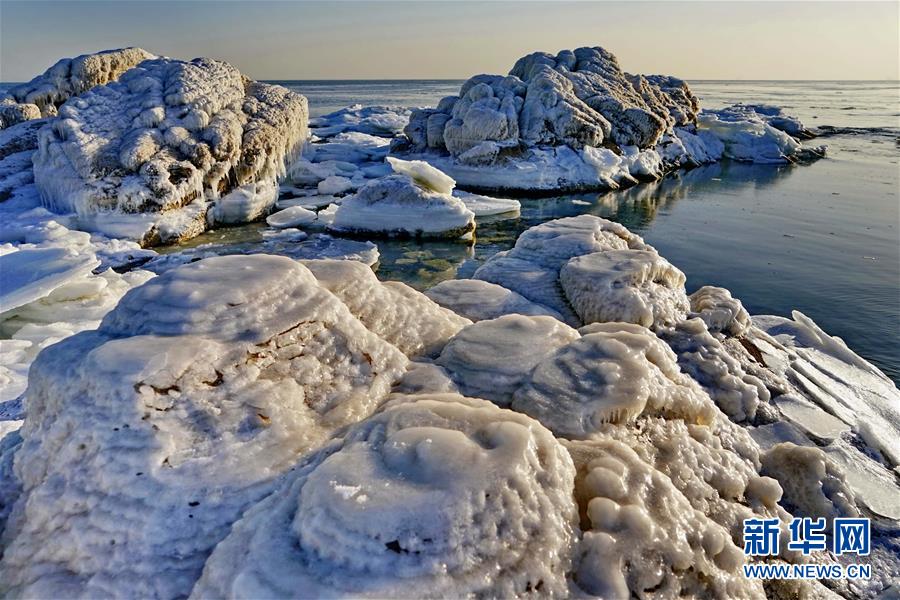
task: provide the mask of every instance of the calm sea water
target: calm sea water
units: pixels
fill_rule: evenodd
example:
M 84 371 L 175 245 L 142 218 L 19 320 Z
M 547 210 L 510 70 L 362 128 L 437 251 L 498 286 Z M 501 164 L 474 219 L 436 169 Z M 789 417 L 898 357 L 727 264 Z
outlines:
M 703 106 L 715 108 L 738 102 L 778 104 L 812 127 L 831 126 L 839 129 L 813 143 L 829 145 L 829 157 L 808 166 L 782 167 L 724 163 L 670 176 L 660 182 L 620 192 L 522 200 L 522 217 L 512 220 L 480 219 L 475 244 L 406 241 L 380 242 L 380 278 L 402 280 L 422 290 L 446 278 L 470 277 L 477 267 L 496 252 L 509 248 L 524 229 L 553 218 L 588 213 L 618 221 L 641 235 L 687 275 L 689 292 L 707 283 L 729 288 L 753 314 L 789 315 L 792 309 L 800 309 L 900 383 L 900 137 L 900 85 L 896 82 L 823 82 L 701 81 L 691 83 Z M 313 116 L 324 114 L 354 103 L 432 107 L 441 97 L 456 93 L 462 81 L 291 81 L 282 83 L 308 96 Z

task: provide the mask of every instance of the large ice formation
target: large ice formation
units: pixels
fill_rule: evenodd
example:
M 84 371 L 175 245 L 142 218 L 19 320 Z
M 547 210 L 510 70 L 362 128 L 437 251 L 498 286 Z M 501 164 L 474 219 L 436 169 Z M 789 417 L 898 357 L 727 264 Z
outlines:
M 568 453 L 546 429 L 526 416 L 458 395 L 419 395 L 394 399 L 384 410 L 349 430 L 341 441 L 329 445 L 299 465 L 280 490 L 248 511 L 211 555 L 192 597 L 481 597 L 566 596 L 568 589 L 566 574 L 576 531 L 577 512 L 572 493 L 574 470 Z
M 481 189 L 543 191 L 603 189 L 633 184 L 637 180 L 659 178 L 666 170 L 714 162 L 726 156 L 740 160 L 775 163 L 789 162 L 800 152 L 800 143 L 790 136 L 808 137 L 808 131 L 797 121 L 770 107 L 738 106 L 729 111 L 701 113 L 699 102 L 685 82 L 672 76 L 630 75 L 621 69 L 615 55 L 600 47 L 584 47 L 552 54 L 536 52 L 519 59 L 507 75 L 476 75 L 463 84 L 457 96 L 446 97 L 434 108 L 414 110 L 404 131 L 408 143 L 396 146 L 399 152 L 423 157 L 454 177 L 463 186 Z
M 209 553 L 244 509 L 270 491 L 280 473 L 287 472 L 301 455 L 321 444 L 334 429 L 369 416 L 403 372 L 408 359 L 395 347 L 370 331 L 301 264 L 283 257 L 257 255 L 212 258 L 172 270 L 129 292 L 96 331 L 78 334 L 42 352 L 30 370 L 27 415 L 12 470 L 22 487 L 6 525 L 0 576 L 5 593 L 35 597 L 138 595 L 149 597 L 187 596 Z
M 71 97 L 79 95 L 98 85 L 104 85 L 117 79 L 125 72 L 145 60 L 155 58 L 151 53 L 139 48 L 123 48 L 61 59 L 42 74 L 25 83 L 10 87 L 0 101 L 0 129 L 27 120 L 55 116 L 60 106 Z
M 210 59 L 198 59 L 188 62 L 166 58 L 148 59 L 121 74 L 118 79 L 82 93 L 59 107 L 59 116 L 39 131 L 39 147 L 33 158 L 35 182 L 45 204 L 57 212 L 74 212 L 102 230 L 110 214 L 116 216 L 110 226 L 148 245 L 173 242 L 203 232 L 209 221 L 227 223 L 249 221 L 265 215 L 277 199 L 276 178 L 285 173 L 286 165 L 307 138 L 307 103 L 304 97 L 279 86 L 251 81 L 230 64 Z

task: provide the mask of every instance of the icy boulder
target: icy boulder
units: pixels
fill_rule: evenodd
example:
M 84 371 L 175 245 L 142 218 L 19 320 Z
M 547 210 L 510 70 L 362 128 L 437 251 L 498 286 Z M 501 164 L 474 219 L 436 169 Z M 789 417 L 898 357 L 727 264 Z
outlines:
M 727 157 L 754 162 L 779 163 L 796 159 L 801 149 L 795 138 L 810 137 L 800 122 L 773 106 L 741 105 L 720 111 L 700 111 L 699 101 L 685 81 L 666 75 L 632 75 L 623 71 L 614 55 L 601 47 L 584 47 L 552 54 L 536 52 L 519 59 L 507 75 L 477 75 L 464 82 L 457 96 L 444 97 L 435 108 L 413 110 L 402 141 L 393 146 L 394 152 L 427 160 L 453 177 L 461 186 L 478 190 L 548 192 L 611 189 L 661 177 L 668 170 L 694 167 Z M 810 155 L 819 155 L 822 149 L 815 149 Z
M 29 385 L 27 413 L 12 471 L 22 488 L 6 526 L 0 576 L 5 593 L 27 597 L 132 596 L 173 598 L 186 596 L 201 573 L 206 557 L 247 507 L 271 492 L 278 480 L 306 452 L 322 443 L 334 430 L 370 415 L 406 369 L 407 360 L 398 349 L 371 332 L 301 264 L 283 257 L 258 255 L 211 258 L 172 270 L 129 292 L 96 331 L 80 333 L 44 350 L 33 365 Z
M 330 227 L 337 232 L 358 233 L 369 233 L 392 236 L 435 237 L 459 238 L 470 235 L 475 229 L 474 213 L 460 200 L 451 195 L 455 182 L 442 172 L 421 161 L 405 161 L 391 158 L 389 162 L 395 174 L 370 181 L 354 194 L 344 199 L 335 212 Z
M 203 231 L 206 221 L 230 223 L 258 218 L 270 209 L 277 197 L 276 178 L 284 173 L 285 165 L 307 137 L 307 99 L 282 87 L 251 81 L 228 63 L 202 58 L 189 62 L 162 58 L 146 60 L 122 74 L 119 79 L 88 91 L 59 108 L 59 117 L 39 132 L 39 148 L 33 157 L 35 182 L 47 207 L 60 212 L 74 212 L 101 222 L 103 216 L 146 214 L 150 218 L 133 217 L 141 225 L 133 234 L 145 245 L 168 243 Z M 187 210 L 191 217 L 170 219 L 168 224 L 158 224 L 166 213 Z M 207 218 L 207 202 L 215 203 Z
M 672 77 L 629 75 L 620 69 L 615 56 L 603 49 L 586 47 L 553 55 L 537 52 L 519 59 L 507 76 L 477 75 L 464 83 L 458 96 L 443 99 L 435 109 L 415 109 L 405 130 L 411 152 L 422 153 L 466 186 L 488 189 L 570 190 L 618 187 L 619 182 L 633 183 L 635 178 L 658 178 L 662 173 L 641 168 L 646 161 L 617 160 L 618 156 L 652 151 L 665 133 L 673 134 L 673 127 L 693 126 L 700 105 L 685 82 Z M 594 156 L 599 150 L 610 153 L 600 161 Z
M 516 394 L 511 407 L 534 417 L 557 434 L 569 438 L 585 437 L 595 432 L 605 423 L 626 423 L 644 413 L 706 425 L 714 420 L 717 412 L 713 403 L 697 384 L 680 372 L 673 352 L 647 328 L 627 323 L 605 323 L 592 325 L 583 329 L 584 336 L 561 347 L 537 364 Z
M 156 58 L 151 53 L 139 48 L 123 48 L 61 59 L 42 74 L 27 82 L 8 89 L 4 97 L 0 98 L 0 128 L 8 127 L 22 121 L 57 115 L 58 108 L 69 98 L 79 95 L 98 85 L 104 85 L 119 78 L 123 73 L 145 60 Z
M 369 329 L 394 345 L 410 357 L 438 355 L 448 340 L 469 324 L 469 320 L 433 302 L 429 298 L 406 285 L 396 281 L 379 282 L 371 268 L 358 261 L 336 260 L 313 260 L 304 262 L 321 284 L 344 302 L 353 314 L 363 322 Z
M 560 270 L 559 279 L 568 300 L 584 323 L 615 321 L 634 323 L 648 327 L 657 327 L 674 324 L 684 318 L 688 308 L 688 300 L 684 290 L 685 275 L 653 250 L 637 250 L 627 249 L 603 251 L 576 257 L 568 261 Z
M 731 293 L 726 289 L 713 286 L 703 286 L 690 295 L 690 308 L 692 313 L 704 321 L 710 331 L 725 333 L 731 335 L 738 336 L 746 332 L 751 326 L 750 316 L 739 300 L 732 297 Z
M 583 215 L 550 221 L 529 229 L 520 236 L 511 250 L 494 255 L 475 272 L 474 278 L 500 285 L 521 295 L 530 301 L 559 313 L 568 324 L 578 326 L 584 322 L 573 307 L 560 281 L 560 270 L 573 258 L 598 252 L 614 250 L 653 250 L 640 237 L 630 232 L 623 225 L 590 215 Z
M 544 427 L 526 416 L 498 408 L 484 401 L 449 394 L 401 397 L 299 466 L 282 488 L 249 510 L 212 554 L 191 596 L 248 598 L 301 596 L 374 598 L 397 597 L 559 597 L 568 595 L 566 574 L 578 516 L 572 494 L 574 470 L 567 451 Z

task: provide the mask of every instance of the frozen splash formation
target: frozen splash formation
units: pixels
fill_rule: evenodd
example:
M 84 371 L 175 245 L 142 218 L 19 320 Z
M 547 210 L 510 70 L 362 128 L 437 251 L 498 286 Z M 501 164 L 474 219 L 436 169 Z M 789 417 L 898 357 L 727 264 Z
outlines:
M 232 223 L 249 221 L 265 215 L 277 199 L 276 180 L 306 138 L 307 106 L 305 98 L 284 88 L 251 81 L 228 63 L 209 59 L 186 61 L 161 58 L 144 61 L 120 76 L 118 80 L 86 92 L 61 106 L 58 118 L 40 130 L 34 165 L 35 182 L 45 204 L 58 212 L 72 212 L 103 225 L 105 213 L 128 216 L 133 237 L 145 245 L 168 243 L 204 232 L 208 222 Z
M 0 128 L 8 127 L 27 120 L 56 116 L 61 105 L 71 97 L 79 95 L 94 87 L 114 81 L 126 71 L 146 60 L 156 58 L 151 53 L 139 48 L 126 48 L 83 55 L 73 58 L 64 58 L 29 82 L 10 88 L 0 100 Z
M 887 378 L 797 312 L 793 320 L 749 316 L 739 301 L 721 288 L 705 287 L 687 296 L 682 275 L 626 228 L 591 215 L 548 222 L 529 230 L 501 261 L 512 261 L 511 280 L 446 283 L 427 296 L 397 282 L 382 282 L 359 260 L 296 260 L 265 254 L 212 257 L 164 270 L 126 293 L 94 331 L 82 331 L 40 351 L 31 370 L 25 423 L 0 441 L 0 592 L 12 596 L 265 597 L 374 597 L 395 596 L 825 598 L 834 593 L 850 598 L 870 598 L 900 572 L 890 535 L 900 524 L 896 448 L 899 392 Z M 785 547 L 775 558 L 749 559 L 743 554 L 742 522 L 751 516 L 789 520 L 792 516 L 871 517 L 873 525 L 873 561 L 880 574 L 867 582 L 786 581 L 765 586 L 741 575 L 747 560 L 794 563 L 809 560 Z M 32 298 L 44 295 L 62 303 L 77 292 L 64 290 L 92 267 L 59 257 L 47 262 L 49 293 L 25 286 L 11 300 L 37 315 Z M 610 312 L 575 310 L 580 306 L 610 306 Z
M 476 75 L 463 84 L 458 95 L 445 98 L 434 108 L 414 110 L 405 129 L 406 142 L 396 146 L 399 152 L 421 157 L 453 176 L 463 186 L 493 190 L 566 191 L 619 188 L 643 180 L 659 178 L 668 170 L 714 162 L 724 157 L 750 162 L 783 163 L 799 159 L 802 147 L 796 138 L 809 138 L 809 132 L 796 120 L 781 114 L 779 108 L 764 106 L 740 106 L 720 111 L 701 111 L 699 101 L 684 81 L 670 76 L 628 74 L 621 69 L 615 56 L 601 47 L 584 47 L 552 55 L 540 51 L 519 59 L 507 75 Z

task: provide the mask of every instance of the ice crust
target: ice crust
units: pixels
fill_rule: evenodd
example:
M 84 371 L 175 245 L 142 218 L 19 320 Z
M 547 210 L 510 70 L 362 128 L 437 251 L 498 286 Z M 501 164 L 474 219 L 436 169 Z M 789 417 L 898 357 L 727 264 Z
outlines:
M 469 597 L 520 597 L 536 591 L 545 596 L 563 596 L 567 590 L 566 573 L 578 515 L 571 492 L 574 470 L 568 453 L 548 431 L 526 416 L 497 408 L 486 402 L 453 395 L 420 395 L 396 399 L 378 413 L 303 463 L 281 489 L 246 513 L 212 555 L 192 597 L 262 597 L 300 595 L 319 597 Z
M 462 186 L 479 190 L 572 191 L 611 189 L 661 177 L 667 170 L 703 165 L 726 157 L 743 161 L 774 164 L 792 162 L 802 153 L 798 139 L 813 137 L 797 119 L 783 114 L 778 108 L 761 105 L 738 105 L 715 111 L 700 111 L 699 101 L 684 81 L 667 75 L 631 75 L 622 70 L 614 54 L 600 47 L 584 47 L 552 54 L 536 52 L 520 58 L 506 76 L 478 74 L 465 82 L 457 95 L 443 98 L 435 108 L 414 109 L 404 130 L 405 141 L 396 145 L 396 152 L 428 161 L 453 177 Z
M 112 81 L 76 96 L 59 108 L 59 116 L 39 131 L 37 152 L 33 156 L 35 182 L 46 206 L 57 212 L 73 212 L 100 221 L 102 215 L 160 214 L 159 218 L 132 217 L 134 237 L 144 245 L 175 242 L 201 233 L 208 224 L 245 222 L 265 216 L 278 197 L 275 182 L 307 138 L 307 99 L 282 87 L 251 81 L 230 64 L 205 58 L 188 62 L 165 58 L 144 60 Z

